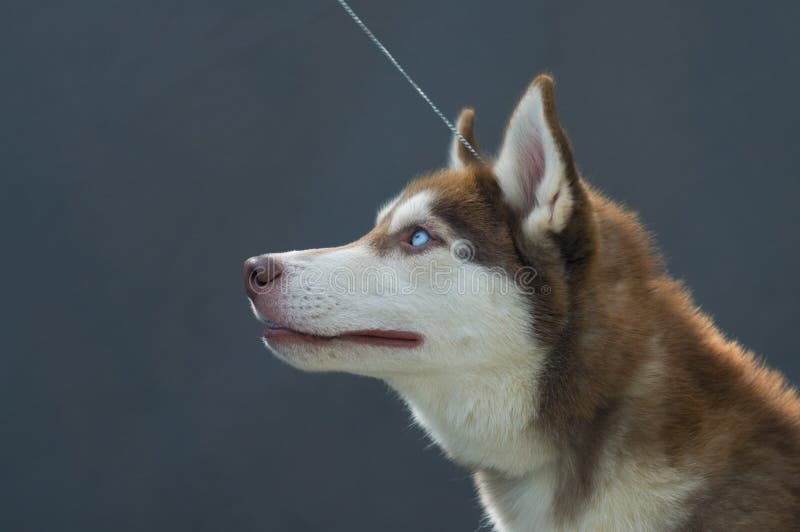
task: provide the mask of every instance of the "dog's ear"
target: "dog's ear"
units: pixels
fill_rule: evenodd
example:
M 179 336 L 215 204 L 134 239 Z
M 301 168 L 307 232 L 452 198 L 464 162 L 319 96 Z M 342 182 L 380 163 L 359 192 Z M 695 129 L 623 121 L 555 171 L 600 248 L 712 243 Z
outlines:
M 565 228 L 572 213 L 574 196 L 573 184 L 578 180 L 568 139 L 561 128 L 556 113 L 554 85 L 553 79 L 546 75 L 541 75 L 535 78 L 518 104 L 509 121 L 500 153 L 495 165 L 494 170 L 506 200 L 522 219 L 521 229 L 531 238 L 550 232 L 558 233 Z
M 456 135 L 453 135 L 449 157 L 449 162 L 450 168 L 456 169 L 465 167 L 477 162 L 479 162 L 475 155 L 466 148 Z M 468 107 L 462 110 L 457 123 L 457 129 L 462 137 L 479 153 L 479 150 L 474 132 L 474 126 L 475 114 L 473 110 Z

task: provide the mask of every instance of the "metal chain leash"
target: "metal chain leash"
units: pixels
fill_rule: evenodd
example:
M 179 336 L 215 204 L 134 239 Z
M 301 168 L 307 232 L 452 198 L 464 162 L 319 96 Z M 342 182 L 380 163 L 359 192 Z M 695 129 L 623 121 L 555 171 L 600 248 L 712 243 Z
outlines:
M 373 43 L 387 58 L 430 107 L 433 111 L 445 124 L 452 132 L 462 145 L 479 161 L 484 162 L 475 148 L 462 136 L 458 130 L 446 117 L 420 87 L 411 77 L 393 56 L 389 51 L 371 31 L 352 9 L 345 0 L 337 0 L 345 11 L 361 29 Z

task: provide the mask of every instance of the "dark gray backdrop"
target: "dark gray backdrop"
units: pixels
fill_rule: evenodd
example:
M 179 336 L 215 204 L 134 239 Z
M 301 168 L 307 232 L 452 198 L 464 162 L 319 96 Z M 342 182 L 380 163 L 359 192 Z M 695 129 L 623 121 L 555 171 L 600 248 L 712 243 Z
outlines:
M 466 472 L 448 464 L 410 423 L 402 405 L 380 383 L 348 376 L 299 374 L 271 358 L 259 343 L 261 328 L 250 315 L 240 284 L 241 261 L 256 253 L 345 243 L 369 229 L 377 206 L 413 176 L 444 163 L 449 134 L 332 1 L 91 0 L 51 3 L 15 0 L 0 6 L 0 158 L 4 304 L 0 415 L 0 530 L 150 531 L 464 531 L 480 527 L 480 513 Z M 799 2 L 491 2 L 459 1 L 354 2 L 354 6 L 451 117 L 464 105 L 476 106 L 480 142 L 493 150 L 515 100 L 536 72 L 551 71 L 557 79 L 560 111 L 587 179 L 637 211 L 657 235 L 675 275 L 687 280 L 700 304 L 727 331 L 798 381 L 798 184 Z

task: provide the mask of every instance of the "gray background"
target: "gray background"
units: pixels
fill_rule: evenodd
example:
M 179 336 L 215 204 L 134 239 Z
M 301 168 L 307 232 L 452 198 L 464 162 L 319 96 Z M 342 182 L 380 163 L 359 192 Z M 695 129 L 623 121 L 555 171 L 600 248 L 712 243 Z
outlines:
M 378 382 L 349 376 L 300 374 L 271 358 L 258 341 L 262 327 L 251 317 L 240 283 L 241 260 L 256 253 L 346 243 L 369 229 L 377 206 L 415 175 L 443 164 L 450 135 L 332 1 L 88 0 L 69 2 L 5 1 L 0 8 L 0 219 L 3 236 L 3 344 L 0 377 L 0 530 L 153 531 L 465 531 L 480 527 L 480 513 L 466 472 L 448 464 L 410 423 L 402 404 Z M 523 2 L 435 1 L 373 2 L 354 0 L 354 6 L 451 117 L 464 105 L 476 106 L 480 143 L 493 150 L 516 99 L 536 72 L 551 71 L 557 78 L 560 111 L 587 179 L 637 211 L 657 235 L 675 275 L 687 280 L 700 304 L 730 333 L 800 382 L 797 342 L 798 194 L 797 146 L 800 139 L 798 2 Z

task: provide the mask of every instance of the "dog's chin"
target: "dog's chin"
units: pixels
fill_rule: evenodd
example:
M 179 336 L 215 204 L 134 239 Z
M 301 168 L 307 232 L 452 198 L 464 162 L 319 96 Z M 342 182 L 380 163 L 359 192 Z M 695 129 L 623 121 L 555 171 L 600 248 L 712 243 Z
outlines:
M 408 371 L 410 367 L 418 365 L 422 349 L 417 348 L 409 349 L 398 349 L 397 347 L 368 344 L 332 338 L 324 342 L 295 343 L 275 341 L 265 337 L 264 344 L 277 359 L 299 370 L 314 372 L 341 372 L 370 377 L 383 378 L 393 373 Z

